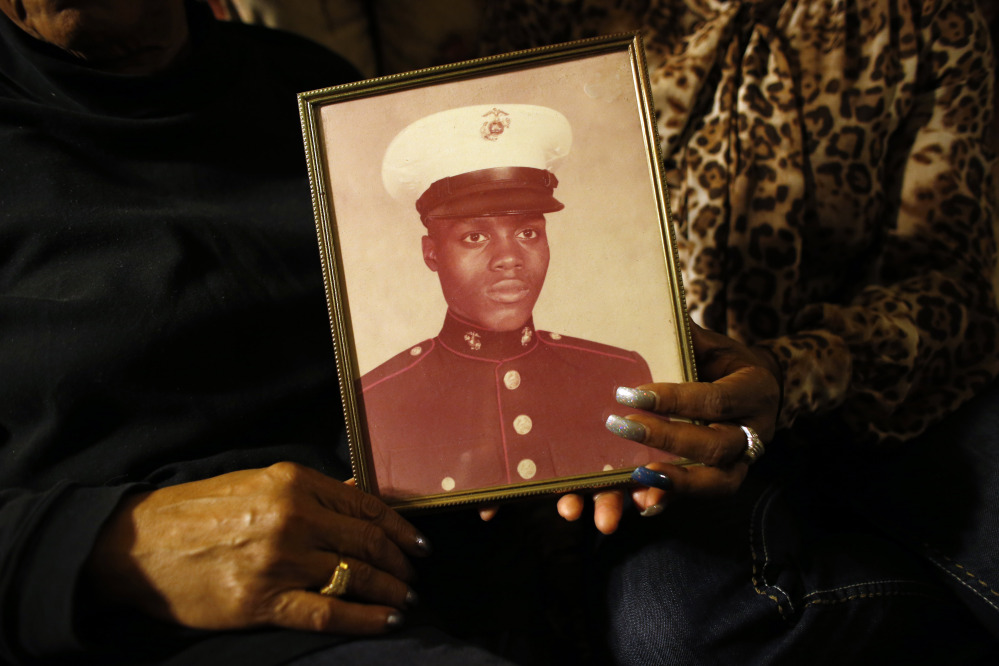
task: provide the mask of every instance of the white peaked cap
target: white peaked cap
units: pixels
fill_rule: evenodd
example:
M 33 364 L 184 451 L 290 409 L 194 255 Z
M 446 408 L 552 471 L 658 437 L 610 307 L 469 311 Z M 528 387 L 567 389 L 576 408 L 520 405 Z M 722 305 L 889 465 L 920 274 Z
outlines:
M 425 116 L 406 127 L 393 139 L 386 151 L 382 166 L 383 183 L 390 195 L 399 200 L 415 202 L 426 194 L 430 197 L 435 211 L 446 198 L 463 198 L 467 205 L 473 195 L 475 201 L 486 201 L 481 196 L 484 182 L 493 193 L 492 200 L 496 202 L 499 189 L 505 189 L 516 200 L 515 190 L 526 196 L 526 188 L 534 190 L 536 199 L 539 186 L 547 189 L 548 204 L 530 203 L 526 207 L 544 212 L 561 209 L 562 205 L 550 197 L 557 182 L 553 175 L 555 167 L 569 152 L 572 140 L 571 126 L 563 114 L 551 108 L 534 105 L 496 103 L 455 108 Z M 460 193 L 454 181 L 449 184 L 437 182 L 480 171 L 480 175 L 471 191 L 466 181 Z M 522 212 L 518 210 L 493 211 L 484 209 L 477 214 Z M 428 199 L 424 197 L 421 215 L 427 217 Z M 433 196 L 427 189 L 436 184 Z M 529 201 L 522 196 L 522 204 Z M 540 184 L 539 178 L 548 180 Z

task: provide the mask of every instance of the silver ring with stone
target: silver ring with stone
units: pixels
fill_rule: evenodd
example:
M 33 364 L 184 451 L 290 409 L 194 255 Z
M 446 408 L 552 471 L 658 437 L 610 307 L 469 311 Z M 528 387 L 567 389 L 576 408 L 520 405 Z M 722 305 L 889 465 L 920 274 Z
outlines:
M 764 454 L 765 448 L 761 439 L 754 429 L 742 424 L 741 428 L 745 434 L 747 439 L 746 447 L 743 453 L 743 460 L 748 464 L 753 464 L 758 458 Z

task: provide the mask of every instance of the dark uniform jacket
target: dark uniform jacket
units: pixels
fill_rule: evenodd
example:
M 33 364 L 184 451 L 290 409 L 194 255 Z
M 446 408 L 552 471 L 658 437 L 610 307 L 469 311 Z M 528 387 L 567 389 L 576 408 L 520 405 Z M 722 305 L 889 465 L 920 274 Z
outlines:
M 531 320 L 518 332 L 484 331 L 448 313 L 439 335 L 409 348 L 363 376 L 363 410 L 367 417 L 379 495 L 398 498 L 487 487 L 638 466 L 666 455 L 608 433 L 604 424 L 608 415 L 629 413 L 614 400 L 616 386 L 635 386 L 652 381 L 648 365 L 638 353 L 536 329 Z

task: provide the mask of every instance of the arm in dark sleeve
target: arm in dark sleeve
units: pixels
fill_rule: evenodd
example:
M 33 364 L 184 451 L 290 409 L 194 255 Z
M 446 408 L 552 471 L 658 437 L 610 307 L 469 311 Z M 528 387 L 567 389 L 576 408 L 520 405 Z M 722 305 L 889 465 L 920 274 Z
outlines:
M 43 493 L 9 489 L 0 491 L 0 635 L 0 661 L 7 664 L 28 664 L 82 652 L 85 647 L 76 621 L 88 610 L 79 608 L 81 573 L 100 530 L 119 502 L 134 486 L 104 487 L 83 487 L 69 483 L 61 483 Z

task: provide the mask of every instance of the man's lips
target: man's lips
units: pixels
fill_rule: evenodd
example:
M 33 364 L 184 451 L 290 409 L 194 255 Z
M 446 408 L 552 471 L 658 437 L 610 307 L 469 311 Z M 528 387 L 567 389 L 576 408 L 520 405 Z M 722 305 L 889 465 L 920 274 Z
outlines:
M 486 291 L 486 295 L 493 300 L 502 303 L 515 303 L 525 298 L 531 292 L 530 287 L 527 282 L 519 279 L 504 279 L 490 286 Z

